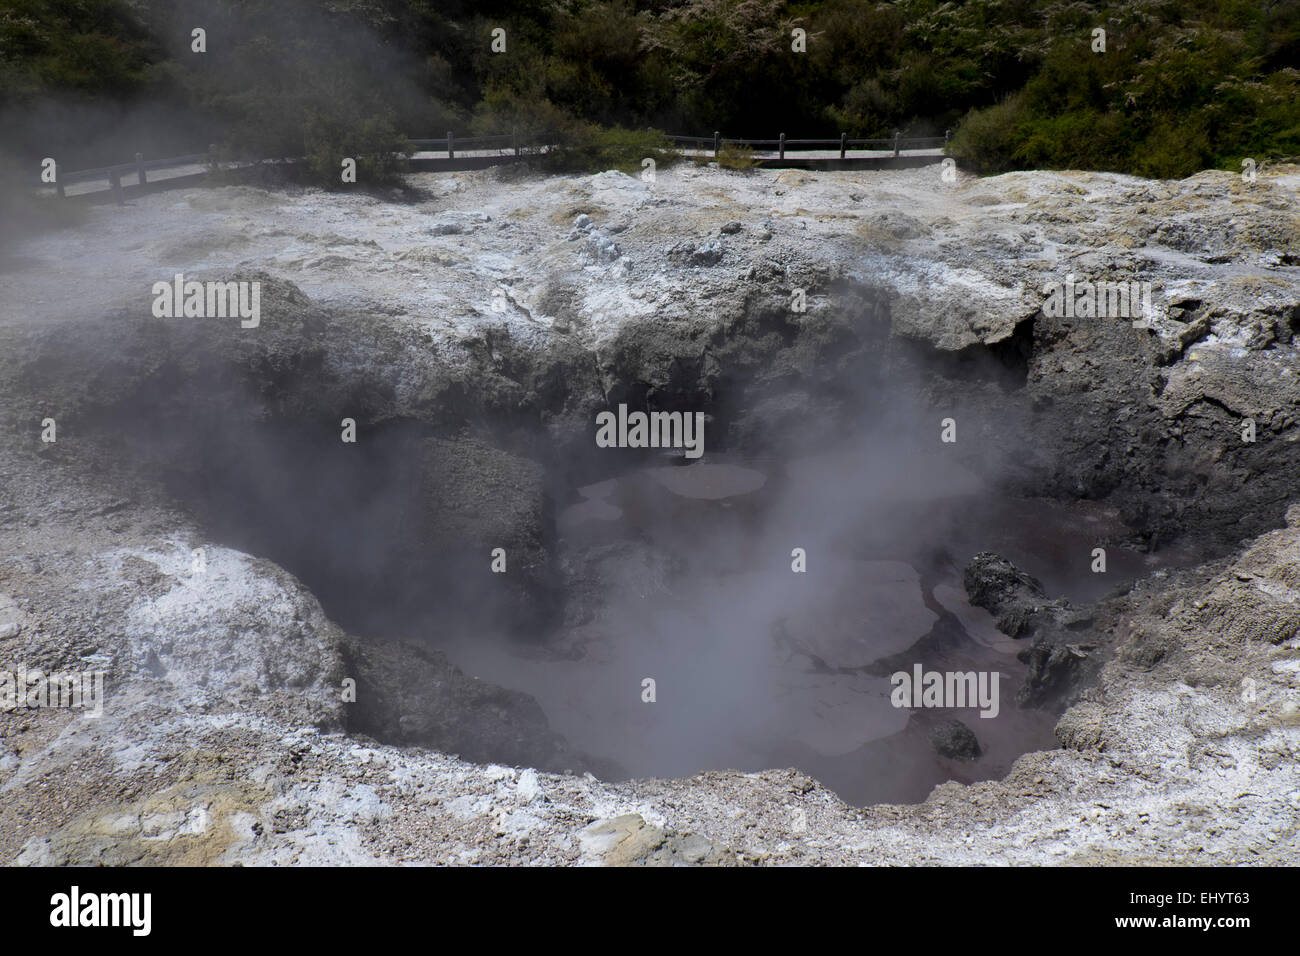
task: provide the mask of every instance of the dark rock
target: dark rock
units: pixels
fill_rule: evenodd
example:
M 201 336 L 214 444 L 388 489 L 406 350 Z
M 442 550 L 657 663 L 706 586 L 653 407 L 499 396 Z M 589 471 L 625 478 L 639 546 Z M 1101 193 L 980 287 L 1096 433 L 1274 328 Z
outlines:
M 430 589 L 436 585 L 456 609 L 477 606 L 496 609 L 505 623 L 537 634 L 555 619 L 560 605 L 557 577 L 550 548 L 554 538 L 554 507 L 545 487 L 545 470 L 540 463 L 473 439 L 429 439 L 420 446 L 419 486 L 406 543 L 409 554 L 407 566 L 421 568 Z M 492 572 L 493 551 L 499 548 L 505 552 L 506 572 Z
M 964 760 L 974 760 L 983 753 L 978 740 L 972 730 L 959 720 L 953 719 L 944 722 L 932 728 L 928 735 L 931 745 L 938 754 L 951 759 Z
M 1016 656 L 1027 668 L 1024 681 L 1017 693 L 1017 704 L 1022 707 L 1049 708 L 1064 704 L 1078 687 L 1095 674 L 1104 656 L 1098 649 L 1103 643 L 1093 636 L 1098 628 L 1096 610 L 1076 610 L 1063 600 L 1049 600 L 1040 582 L 997 554 L 984 552 L 977 555 L 965 569 L 963 580 L 970 602 L 993 613 L 998 628 L 1012 638 L 1031 638 L 1030 644 Z
M 684 240 L 669 247 L 666 251 L 667 256 L 674 264 L 701 267 L 716 265 L 723 258 L 724 248 L 718 240 L 712 239 L 697 246 Z
M 1063 608 L 1062 602 L 1049 602 L 1039 581 L 1015 567 L 1010 561 L 992 552 L 982 552 L 974 557 L 964 571 L 963 582 L 971 604 L 985 609 L 994 615 L 997 627 L 1010 637 L 1017 638 L 1029 636 L 1051 616 L 1051 612 Z
M 1091 652 L 1075 643 L 1068 643 L 1062 640 L 1062 632 L 1055 631 L 1034 637 L 1032 645 L 1016 656 L 1027 665 L 1026 679 L 1017 694 L 1017 704 L 1022 707 L 1044 708 L 1060 700 L 1077 684 L 1085 663 L 1090 661 Z

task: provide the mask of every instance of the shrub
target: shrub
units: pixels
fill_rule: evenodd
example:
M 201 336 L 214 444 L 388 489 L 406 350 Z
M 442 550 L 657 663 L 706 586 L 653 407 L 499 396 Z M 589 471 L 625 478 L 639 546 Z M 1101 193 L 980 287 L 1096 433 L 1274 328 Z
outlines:
M 601 128 L 591 124 L 583 124 L 553 151 L 546 153 L 545 164 L 550 169 L 585 171 L 599 171 L 614 169 L 631 174 L 638 174 L 642 169 L 643 160 L 650 157 L 658 167 L 670 165 L 681 157 L 673 142 L 662 132 L 655 130 L 632 130 L 619 127 Z
M 1131 167 L 1137 175 L 1153 178 L 1173 179 L 1186 177 L 1208 166 L 1211 158 L 1210 140 L 1204 122 L 1194 119 L 1176 121 L 1162 120 L 1133 152 Z
M 745 171 L 753 168 L 756 164 L 755 152 L 752 147 L 742 143 L 724 140 L 718 152 L 717 161 L 719 168 Z
M 399 134 L 390 117 L 343 118 L 316 114 L 308 120 L 304 135 L 306 154 L 303 166 L 307 180 L 326 188 L 342 188 L 342 162 L 345 157 L 355 159 L 357 168 L 357 185 L 364 187 L 392 186 L 399 184 L 407 166 L 407 157 L 411 149 L 409 142 Z
M 1017 167 L 1018 124 L 1021 109 L 1019 98 L 1012 96 L 994 106 L 979 110 L 972 110 L 960 124 L 949 145 L 948 152 L 965 166 L 982 173 L 1000 173 Z

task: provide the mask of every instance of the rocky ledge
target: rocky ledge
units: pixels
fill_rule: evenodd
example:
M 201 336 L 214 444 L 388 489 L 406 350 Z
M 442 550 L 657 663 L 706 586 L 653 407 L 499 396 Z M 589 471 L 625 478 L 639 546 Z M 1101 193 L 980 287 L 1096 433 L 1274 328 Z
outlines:
M 0 660 L 44 670 L 103 670 L 103 716 L 46 708 L 0 713 L 0 861 L 11 863 L 1151 863 L 1296 863 L 1300 806 L 1300 388 L 1297 384 L 1300 286 L 1295 167 L 1264 169 L 1256 183 L 1216 172 L 1173 183 L 1088 173 L 1029 173 L 943 184 L 938 172 L 733 174 L 684 166 L 649 184 L 621 175 L 504 179 L 496 172 L 412 177 L 416 192 L 388 198 L 216 188 L 159 194 L 35 238 L 3 264 L 11 308 L 1 321 Z M 756 450 L 793 420 L 813 447 L 859 409 L 859 379 L 914 393 L 927 412 L 957 419 L 965 463 L 1033 494 L 1099 500 L 1125 523 L 1117 543 L 1150 551 L 1193 539 L 1208 563 L 1150 574 L 1087 608 L 1050 601 L 1035 580 L 984 555 L 967 582 L 972 597 L 1024 640 L 1044 694 L 1021 703 L 1057 709 L 1059 749 L 1024 754 L 1003 780 L 939 786 L 922 804 L 850 808 L 808 776 L 787 770 L 604 784 L 609 768 L 567 746 L 528 697 L 466 678 L 434 650 L 345 632 L 347 601 L 335 621 L 283 562 L 335 589 L 352 579 L 333 532 L 304 521 L 291 551 L 229 548 L 218 518 L 238 510 L 278 536 L 286 493 L 249 480 L 256 464 L 229 454 L 231 430 L 266 429 L 266 454 L 310 459 L 314 445 L 285 438 L 317 428 L 336 442 L 339 419 L 393 439 L 373 456 L 408 493 L 397 513 L 360 512 L 355 527 L 383 527 L 408 578 L 378 570 L 359 587 L 398 599 L 427 574 L 451 574 L 463 550 L 506 539 L 522 570 L 497 611 L 563 628 L 566 573 L 554 556 L 549 482 L 596 475 L 590 449 L 593 410 L 619 402 L 707 409 L 720 447 Z M 149 288 L 176 273 L 263 282 L 261 326 L 154 318 Z M 1138 322 L 1048 314 L 1043 289 L 1070 276 L 1152 283 L 1152 310 Z M 317 507 L 341 515 L 378 472 L 365 470 Z M 58 422 L 57 442 L 41 441 L 46 418 Z

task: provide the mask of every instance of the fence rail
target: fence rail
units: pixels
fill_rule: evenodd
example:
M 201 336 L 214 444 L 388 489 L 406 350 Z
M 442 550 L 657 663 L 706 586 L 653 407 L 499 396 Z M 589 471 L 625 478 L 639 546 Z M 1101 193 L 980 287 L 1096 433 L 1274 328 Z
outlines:
M 846 159 L 850 150 L 891 153 L 897 158 L 905 150 L 932 150 L 944 146 L 950 139 L 950 131 L 941 137 L 904 137 L 897 131 L 892 138 L 851 139 L 844 133 L 837 139 L 788 139 L 783 132 L 777 139 L 753 139 L 726 137 L 716 130 L 712 136 L 669 135 L 667 139 L 677 148 L 696 152 L 713 153 L 715 160 L 724 148 L 750 149 L 757 153 L 776 153 L 779 160 L 784 160 L 787 152 L 839 151 L 839 159 Z M 56 174 L 56 188 L 60 198 L 65 195 L 65 186 L 106 180 L 119 204 L 123 202 L 122 181 L 123 176 L 134 176 L 139 186 L 148 184 L 148 172 L 198 165 L 212 165 L 217 162 L 215 149 L 211 152 L 147 160 L 138 152 L 133 162 Z M 550 148 L 547 144 L 525 143 L 513 134 L 456 137 L 450 130 L 444 138 L 407 140 L 415 153 L 446 153 L 449 160 L 455 160 L 458 152 L 463 155 L 473 153 L 516 157 Z
M 897 131 L 892 138 L 851 139 L 844 133 L 837 139 L 788 139 L 783 133 L 775 140 L 759 140 L 724 137 L 718 131 L 711 137 L 669 136 L 676 146 L 690 145 L 711 147 L 715 157 L 725 147 L 749 148 L 755 151 L 776 152 L 779 159 L 784 159 L 787 152 L 839 151 L 839 159 L 846 159 L 849 150 L 880 152 L 892 152 L 894 157 L 899 157 L 904 150 L 929 150 L 944 147 L 950 140 L 952 131 L 946 131 L 943 137 L 904 137 Z

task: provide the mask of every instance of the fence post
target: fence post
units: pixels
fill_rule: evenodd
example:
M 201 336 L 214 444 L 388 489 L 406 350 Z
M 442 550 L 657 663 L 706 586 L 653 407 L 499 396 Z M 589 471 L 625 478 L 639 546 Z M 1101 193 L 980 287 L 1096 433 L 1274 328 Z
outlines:
M 135 160 L 138 182 L 141 187 L 147 184 L 146 173 L 143 161 L 143 155 L 140 151 L 135 154 Z
M 896 130 L 894 134 L 894 157 L 899 157 L 900 153 L 900 132 Z
M 951 130 L 949 129 L 945 131 L 945 135 L 944 139 L 946 144 L 950 142 L 951 136 Z
M 714 154 L 715 162 L 718 158 L 718 155 L 720 151 L 720 146 L 721 140 L 719 131 L 714 131 Z
M 786 134 L 783 132 L 779 134 L 779 159 L 784 161 L 785 155 L 785 148 Z
M 454 143 L 454 135 L 452 131 L 448 130 L 447 133 L 447 148 L 449 160 L 454 160 L 455 156 Z
M 124 201 L 123 192 L 120 179 L 120 174 L 115 170 L 110 170 L 109 175 L 109 182 L 115 198 L 118 205 L 124 205 Z
M 840 139 L 840 158 L 843 160 L 846 156 L 847 134 L 842 131 Z

